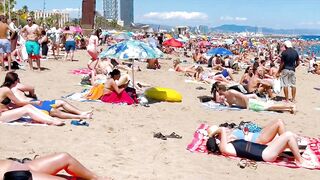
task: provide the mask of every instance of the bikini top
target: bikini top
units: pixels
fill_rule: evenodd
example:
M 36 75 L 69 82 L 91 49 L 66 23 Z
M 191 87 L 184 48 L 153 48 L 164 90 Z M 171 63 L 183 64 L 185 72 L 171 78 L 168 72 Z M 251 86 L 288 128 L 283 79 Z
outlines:
M 10 104 L 11 103 L 11 99 L 10 99 L 7 97 L 1 101 L 1 104 L 6 105 Z

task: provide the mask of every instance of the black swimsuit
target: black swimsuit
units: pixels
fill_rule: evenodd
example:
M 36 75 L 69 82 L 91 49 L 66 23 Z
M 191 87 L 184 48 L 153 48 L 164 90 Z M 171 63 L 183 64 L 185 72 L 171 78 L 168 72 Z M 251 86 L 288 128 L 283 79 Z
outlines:
M 237 140 L 230 142 L 234 147 L 236 151 L 237 156 L 242 158 L 246 158 L 251 160 L 260 161 L 264 161 L 262 157 L 262 154 L 263 150 L 268 146 L 251 142 L 243 140 L 244 139 L 240 139 L 238 140 Z

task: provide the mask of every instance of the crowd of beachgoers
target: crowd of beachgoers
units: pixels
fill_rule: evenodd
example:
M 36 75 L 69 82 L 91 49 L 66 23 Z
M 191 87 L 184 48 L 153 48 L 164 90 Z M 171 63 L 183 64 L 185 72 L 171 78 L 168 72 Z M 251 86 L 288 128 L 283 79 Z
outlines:
M 150 84 L 133 79 L 134 72 L 142 71 L 141 64 L 134 64 L 135 60 L 145 63 L 147 69 L 157 70 L 165 68 L 161 65 L 161 59 L 168 59 L 172 65 L 168 70 L 184 76 L 191 82 L 210 86 L 209 98 L 202 98 L 200 102 L 211 102 L 224 107 L 250 110 L 263 113 L 264 111 L 283 112 L 294 114 L 299 110 L 296 106 L 296 70 L 297 66 L 305 66 L 306 72 L 320 75 L 320 68 L 316 53 L 308 50 L 310 46 L 317 45 L 320 41 L 308 41 L 292 37 L 248 37 L 226 34 L 201 35 L 188 33 L 178 35 L 173 33 L 159 32 L 122 32 L 97 29 L 85 36 L 83 30 L 79 27 L 44 28 L 34 23 L 32 16 L 27 18 L 27 25 L 19 29 L 16 25 L 16 18 L 8 23 L 6 17 L 0 15 L 0 49 L 2 70 L 6 72 L 4 80 L 0 88 L 0 106 L 1 110 L 0 123 L 10 123 L 27 116 L 37 123 L 59 126 L 64 126 L 67 120 L 73 119 L 73 125 L 85 126 L 92 119 L 94 112 L 90 110 L 83 111 L 68 101 L 59 99 L 49 100 L 38 99 L 33 85 L 23 83 L 23 77 L 19 77 L 19 69 L 30 71 L 39 70 L 39 74 L 46 68 L 41 66 L 43 61 L 60 60 L 72 63 L 77 63 L 74 57 L 75 50 L 87 50 L 88 64 L 79 71 L 83 75 L 79 83 L 90 88 L 85 93 L 81 93 L 82 99 L 107 103 L 149 107 L 153 99 L 166 101 L 168 97 L 162 97 L 160 92 L 154 91 L 151 96 L 143 92 L 150 91 Z M 226 156 L 235 156 L 256 161 L 274 162 L 282 152 L 286 150 L 291 152 L 297 166 L 309 168 L 320 168 L 319 164 L 304 159 L 300 153 L 308 146 L 299 136 L 285 129 L 283 121 L 277 120 L 269 123 L 263 128 L 257 128 L 257 124 L 250 122 L 248 126 L 239 126 L 227 124 L 209 126 L 203 134 L 207 137 L 206 144 L 207 150 L 213 153 L 220 153 Z M 62 169 L 66 170 L 70 175 L 86 179 L 107 179 L 98 176 L 86 168 L 78 161 L 68 153 L 60 153 L 39 157 L 33 160 L 29 159 L 22 161 L 13 158 L 0 161 L 0 176 L 9 179 L 20 176 L 42 179 L 53 178 Z M 160 139 L 173 138 L 183 138 L 174 132 L 168 136 L 158 133 L 153 136 Z M 172 97 L 173 101 L 181 102 L 180 97 Z M 241 80 L 235 79 L 240 74 Z M 173 91 L 165 89 L 168 93 Z M 34 61 L 37 67 L 34 69 Z

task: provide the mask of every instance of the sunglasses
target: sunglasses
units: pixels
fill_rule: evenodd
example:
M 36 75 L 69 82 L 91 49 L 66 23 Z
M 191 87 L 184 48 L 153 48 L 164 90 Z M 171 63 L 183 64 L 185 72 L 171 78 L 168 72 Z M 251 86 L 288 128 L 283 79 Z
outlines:
M 27 21 L 33 21 L 31 19 L 27 19 Z

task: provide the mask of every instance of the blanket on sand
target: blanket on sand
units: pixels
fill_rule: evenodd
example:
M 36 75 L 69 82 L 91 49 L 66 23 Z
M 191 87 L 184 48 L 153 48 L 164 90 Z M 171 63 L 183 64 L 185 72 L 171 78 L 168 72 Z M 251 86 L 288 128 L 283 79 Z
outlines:
M 315 138 L 303 137 L 308 143 L 307 147 L 304 152 L 303 151 L 302 157 L 310 161 L 311 161 L 312 164 L 316 165 L 314 169 L 320 170 L 320 138 Z M 206 147 L 206 144 L 208 137 L 205 136 L 203 132 L 207 130 L 209 126 L 206 124 L 201 124 L 197 129 L 194 134 L 192 141 L 189 145 L 188 143 L 187 149 L 191 152 L 209 153 Z M 292 168 L 299 168 L 294 162 L 294 158 L 290 156 L 288 157 L 279 156 L 279 158 L 274 162 L 261 162 L 264 163 L 271 164 L 281 166 Z M 240 159 L 242 158 L 233 157 L 229 157 L 232 158 L 241 160 Z

